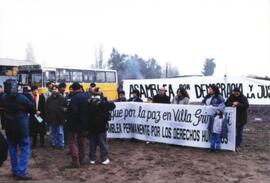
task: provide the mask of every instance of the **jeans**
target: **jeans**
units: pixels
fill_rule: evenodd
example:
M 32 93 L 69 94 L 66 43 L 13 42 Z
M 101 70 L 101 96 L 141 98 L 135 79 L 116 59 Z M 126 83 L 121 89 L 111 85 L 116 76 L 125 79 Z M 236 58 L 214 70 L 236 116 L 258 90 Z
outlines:
M 221 143 L 221 134 L 214 133 L 210 133 L 210 148 L 213 149 L 220 149 Z
M 51 125 L 51 140 L 52 146 L 64 147 L 64 130 L 63 125 Z
M 25 176 L 27 171 L 28 164 L 30 157 L 30 140 L 29 136 L 25 136 L 27 137 L 24 137 L 15 141 L 8 138 L 7 137 L 9 151 L 10 155 L 11 163 L 11 169 L 13 176 Z M 18 152 L 18 147 L 20 147 L 20 155 Z
M 96 150 L 98 144 L 100 147 L 101 160 L 102 162 L 106 160 L 108 157 L 108 151 L 109 149 L 107 139 L 107 132 L 101 132 L 103 133 L 99 133 L 95 134 L 96 133 L 90 134 L 90 135 L 89 141 L 90 139 L 90 144 L 89 155 L 90 161 L 96 161 Z
M 238 147 L 242 144 L 243 140 L 243 132 L 244 126 L 240 127 L 239 126 L 236 130 L 236 147 Z

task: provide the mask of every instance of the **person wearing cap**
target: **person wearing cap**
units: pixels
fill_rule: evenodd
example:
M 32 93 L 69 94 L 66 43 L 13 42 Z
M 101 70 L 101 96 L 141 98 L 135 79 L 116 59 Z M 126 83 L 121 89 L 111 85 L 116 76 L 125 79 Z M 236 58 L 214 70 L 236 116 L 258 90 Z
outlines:
M 78 168 L 83 164 L 85 163 L 85 140 L 83 134 L 84 129 L 85 131 L 85 126 L 88 122 L 88 104 L 87 102 L 88 98 L 87 94 L 83 93 L 81 89 L 82 87 L 78 82 L 74 82 L 71 86 L 73 91 L 72 95 L 70 96 L 70 100 L 67 111 L 68 117 L 67 115 L 67 120 L 68 140 L 69 148 L 72 159 L 72 164 L 66 167 L 69 168 Z
M 128 101 L 139 102 L 143 102 L 141 98 L 140 99 L 140 94 L 139 90 L 135 89 L 134 89 L 131 94 L 132 94 L 132 97 L 128 99 Z
M 159 87 L 159 93 L 153 97 L 153 103 L 159 103 L 170 104 L 170 97 L 166 95 L 166 91 L 165 87 L 161 87 L 160 89 Z
M 247 122 L 247 111 L 249 107 L 249 103 L 247 97 L 243 95 L 243 94 L 238 87 L 234 88 L 234 89 L 232 93 L 227 100 L 226 99 L 225 105 L 229 107 L 235 107 L 236 109 L 236 147 L 237 151 L 239 151 L 243 140 L 243 132 L 244 126 Z
M 40 146 L 43 147 L 44 145 L 44 137 L 46 133 L 46 125 L 44 120 L 45 116 L 45 98 L 44 96 L 39 94 L 37 86 L 32 86 L 31 89 L 31 93 L 34 103 L 36 112 L 32 114 L 30 114 L 30 126 L 29 124 L 30 131 L 30 135 L 32 138 L 32 147 L 36 147 L 37 143 L 37 138 L 39 133 L 39 138 Z M 42 119 L 42 121 L 39 121 L 36 117 L 40 117 L 40 120 Z

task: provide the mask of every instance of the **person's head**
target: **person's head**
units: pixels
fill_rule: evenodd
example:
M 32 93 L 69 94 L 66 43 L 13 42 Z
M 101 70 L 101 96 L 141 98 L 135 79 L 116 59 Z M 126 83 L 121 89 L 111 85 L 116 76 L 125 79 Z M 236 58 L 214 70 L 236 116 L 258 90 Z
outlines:
M 122 79 L 119 84 L 121 86 L 123 86 L 124 82 Z
M 233 89 L 233 92 L 232 92 L 235 97 L 237 97 L 241 95 L 241 93 L 240 88 L 237 87 Z
M 76 92 L 81 91 L 82 86 L 77 82 L 74 82 L 71 86 L 71 87 L 75 93 Z
M 39 94 L 38 89 L 38 87 L 36 86 L 32 86 L 31 89 L 32 95 L 37 96 Z
M 96 87 L 96 84 L 94 82 L 90 84 L 91 89 L 92 88 Z
M 54 86 L 53 81 L 52 83 L 51 81 L 47 83 L 47 86 L 48 90 L 52 90 L 53 84 Z
M 135 89 L 132 91 L 133 98 L 134 97 L 139 97 L 140 95 L 140 94 L 139 90 Z
M 153 98 L 151 97 L 147 97 L 147 103 L 152 103 L 153 102 Z
M 94 96 L 98 96 L 102 94 L 102 93 L 99 87 L 96 87 L 92 88 L 92 93 Z
M 181 87 L 177 89 L 177 96 L 181 96 L 185 97 L 190 98 L 186 90 L 182 87 Z
M 161 87 L 160 89 L 159 87 L 159 94 L 163 96 L 164 95 L 166 94 L 166 90 L 165 87 Z
M 58 86 L 54 85 L 52 88 L 52 95 L 56 96 L 58 94 L 59 90 L 58 91 Z
M 208 95 L 216 95 L 220 94 L 219 89 L 215 84 L 211 84 L 208 88 Z
M 69 87 L 69 93 L 72 94 L 73 93 L 73 89 L 71 84 Z
M 118 98 L 120 98 L 118 99 L 125 98 L 125 91 L 121 90 L 123 91 L 120 91 L 118 94 Z
M 31 91 L 31 87 L 27 85 L 28 86 L 24 86 L 23 88 L 23 92 L 24 94 L 32 92 Z
M 59 89 L 60 94 L 61 93 L 65 93 L 66 88 L 66 84 L 64 83 L 60 83 L 58 87 Z
M 18 92 L 18 84 L 17 80 L 13 79 L 7 79 L 4 83 L 4 92 L 9 95 L 16 95 Z

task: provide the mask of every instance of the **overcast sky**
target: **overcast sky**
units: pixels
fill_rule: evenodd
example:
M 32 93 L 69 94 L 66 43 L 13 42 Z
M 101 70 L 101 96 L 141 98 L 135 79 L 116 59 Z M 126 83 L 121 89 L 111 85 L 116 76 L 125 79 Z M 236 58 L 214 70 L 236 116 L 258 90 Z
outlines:
M 214 75 L 224 75 L 226 69 L 228 75 L 237 76 L 241 75 L 254 74 L 263 76 L 270 75 L 270 0 L 16 0 L 0 0 L 0 57 L 24 59 L 26 46 L 30 43 L 33 48 L 36 61 L 44 65 L 73 66 L 87 67 L 95 62 L 95 48 L 102 44 L 104 49 L 105 59 L 107 60 L 113 47 L 117 48 L 120 53 L 131 54 L 137 54 L 145 59 L 154 58 L 161 64 L 169 62 L 178 67 L 181 74 L 200 74 L 205 58 L 214 58 L 217 65 Z

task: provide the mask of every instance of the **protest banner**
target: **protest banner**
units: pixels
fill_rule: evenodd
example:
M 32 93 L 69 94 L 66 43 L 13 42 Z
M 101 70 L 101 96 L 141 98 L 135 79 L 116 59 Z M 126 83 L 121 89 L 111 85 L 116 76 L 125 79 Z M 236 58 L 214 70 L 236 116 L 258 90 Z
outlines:
M 109 123 L 108 138 L 133 138 L 146 141 L 160 142 L 162 143 L 179 145 L 204 148 L 209 148 L 210 144 L 209 139 L 209 134 L 207 128 L 210 117 L 216 112 L 216 108 L 207 106 L 193 105 L 158 104 L 148 103 L 124 102 L 116 103 L 116 109 L 112 111 L 111 120 Z M 228 120 L 228 138 L 222 140 L 221 150 L 222 149 L 235 151 L 235 135 L 236 131 L 235 128 L 236 112 L 235 108 L 228 107 L 225 111 L 225 116 Z
M 158 89 L 163 86 L 167 89 L 167 95 L 172 99 L 175 95 L 178 88 L 181 87 L 185 88 L 189 94 L 190 98 L 190 102 L 201 102 L 203 98 L 207 95 L 207 90 L 210 84 L 216 84 L 219 88 L 222 95 L 226 100 L 229 97 L 232 91 L 235 87 L 239 87 L 243 93 L 248 99 L 250 104 L 265 105 L 270 105 L 270 81 L 249 78 L 243 77 L 226 77 L 204 76 L 205 77 L 195 76 L 197 77 L 170 78 L 150 79 L 128 80 L 124 80 L 124 91 L 126 92 L 126 96 L 129 98 L 133 89 L 138 89 L 140 92 L 142 98 L 145 102 L 147 97 L 152 97 L 158 93 Z

